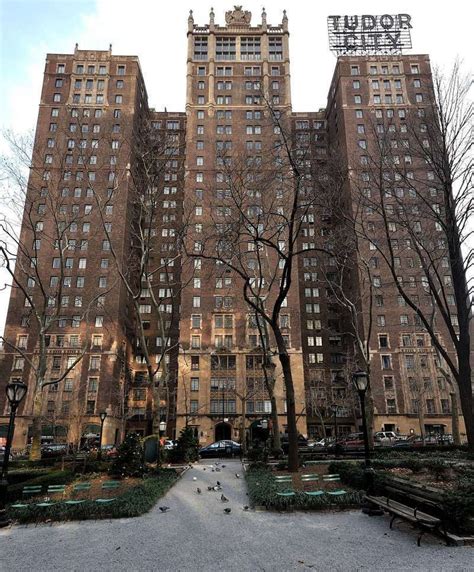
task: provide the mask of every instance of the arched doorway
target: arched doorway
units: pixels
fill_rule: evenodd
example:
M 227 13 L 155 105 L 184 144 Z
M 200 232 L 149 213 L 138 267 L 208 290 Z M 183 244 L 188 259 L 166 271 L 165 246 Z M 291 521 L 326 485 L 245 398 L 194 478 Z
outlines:
M 215 425 L 215 441 L 226 440 L 230 440 L 232 435 L 231 426 L 229 423 L 221 422 Z

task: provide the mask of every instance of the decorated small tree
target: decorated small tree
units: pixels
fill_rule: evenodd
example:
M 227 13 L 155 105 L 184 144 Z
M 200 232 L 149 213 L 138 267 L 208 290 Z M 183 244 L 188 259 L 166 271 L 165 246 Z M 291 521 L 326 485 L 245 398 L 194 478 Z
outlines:
M 115 475 L 137 477 L 142 477 L 146 469 L 143 460 L 143 447 L 140 436 L 135 433 L 128 433 L 120 446 L 118 447 L 117 456 L 114 460 L 110 470 L 111 473 Z

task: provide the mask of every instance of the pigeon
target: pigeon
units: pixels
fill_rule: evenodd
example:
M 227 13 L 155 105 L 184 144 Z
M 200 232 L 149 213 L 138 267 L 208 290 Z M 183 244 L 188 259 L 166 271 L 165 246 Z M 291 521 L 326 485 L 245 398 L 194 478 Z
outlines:
M 244 511 L 247 511 L 249 508 L 248 504 L 247 506 L 246 504 L 243 508 Z
M 226 497 L 225 496 L 223 493 L 221 496 L 221 501 L 224 502 L 229 502 L 229 499 Z
M 197 481 L 197 477 L 193 477 L 193 481 Z
M 229 514 L 230 514 L 231 510 L 231 508 L 225 508 L 224 511 L 224 513 Z
M 201 489 L 198 487 L 196 491 L 198 493 L 196 494 L 201 494 Z
M 236 473 L 235 476 L 238 480 L 240 478 L 240 474 Z
M 214 487 L 210 486 L 208 486 L 208 491 L 210 491 L 214 490 Z
M 225 468 L 227 466 L 223 464 L 222 467 L 223 468 Z
M 222 470 L 220 468 L 216 468 L 215 470 L 216 472 L 220 472 Z
M 222 487 L 218 486 L 217 486 L 213 487 L 214 492 L 215 491 L 219 491 L 222 490 Z
M 215 472 L 215 469 L 213 467 L 211 471 L 214 472 Z
M 203 470 L 206 471 L 206 468 L 204 466 Z
M 164 506 L 160 506 L 159 509 L 162 513 L 164 513 L 168 511 L 169 509 L 170 511 L 170 507 Z
M 215 462 L 216 467 L 218 464 L 219 466 L 219 462 Z
M 218 481 L 216 481 L 217 486 L 221 486 L 221 483 Z

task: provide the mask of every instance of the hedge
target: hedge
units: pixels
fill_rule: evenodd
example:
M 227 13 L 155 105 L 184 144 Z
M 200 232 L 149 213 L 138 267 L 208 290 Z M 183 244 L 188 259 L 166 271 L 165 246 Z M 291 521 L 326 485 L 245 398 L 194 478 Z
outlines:
M 26 523 L 46 521 L 86 520 L 91 519 L 122 518 L 139 516 L 149 511 L 157 501 L 172 485 L 176 481 L 177 473 L 173 470 L 164 469 L 144 479 L 141 483 L 131 488 L 113 502 L 105 504 L 99 504 L 90 499 L 78 505 L 67 505 L 59 501 L 52 506 L 43 508 L 36 506 L 36 502 L 30 502 L 27 507 L 20 509 L 15 509 L 11 507 L 7 507 L 8 516 L 12 519 L 21 523 Z

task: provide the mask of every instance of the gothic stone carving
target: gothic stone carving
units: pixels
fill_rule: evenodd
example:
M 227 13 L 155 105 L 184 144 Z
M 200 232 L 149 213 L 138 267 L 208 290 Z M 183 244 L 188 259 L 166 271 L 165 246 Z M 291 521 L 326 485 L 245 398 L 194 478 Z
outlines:
M 234 11 L 227 11 L 225 15 L 225 20 L 228 25 L 249 25 L 251 21 L 251 12 L 242 10 L 242 6 L 234 6 Z

